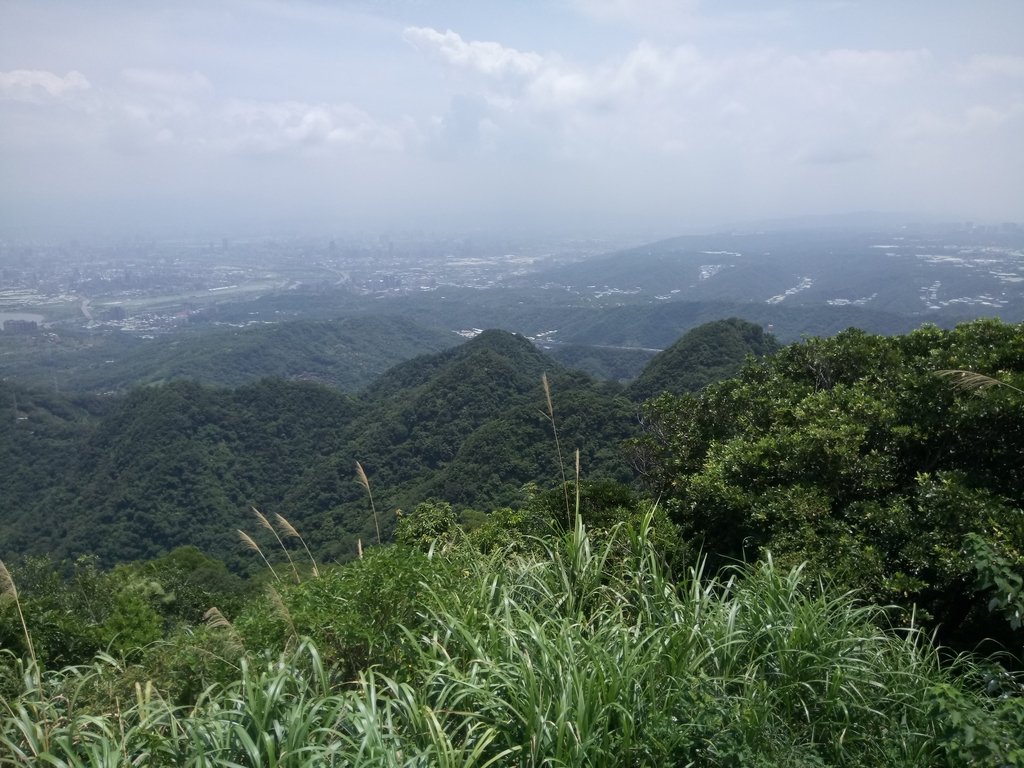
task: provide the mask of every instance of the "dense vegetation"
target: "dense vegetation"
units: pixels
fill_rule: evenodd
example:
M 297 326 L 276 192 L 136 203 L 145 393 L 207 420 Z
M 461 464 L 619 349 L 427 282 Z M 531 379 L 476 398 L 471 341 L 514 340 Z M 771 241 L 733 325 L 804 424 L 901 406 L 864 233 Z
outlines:
M 365 387 L 393 365 L 419 355 L 440 351 L 456 344 L 460 339 L 451 332 L 425 327 L 400 318 L 375 315 L 350 316 L 319 321 L 291 320 L 284 323 L 276 312 L 240 317 L 242 323 L 258 323 L 239 328 L 226 328 L 196 321 L 168 336 L 149 340 L 115 330 L 42 332 L 34 335 L 0 334 L 0 375 L 21 383 L 79 393 L 105 393 L 128 390 L 135 386 L 177 380 L 197 381 L 212 386 L 237 386 L 268 377 L 319 382 L 351 393 Z
M 636 462 L 692 545 L 724 559 L 750 560 L 769 552 L 788 567 L 807 561 L 810 574 L 830 578 L 879 604 L 917 605 L 919 618 L 941 628 L 946 638 L 974 642 L 986 636 L 1006 637 L 976 595 L 978 552 L 1020 566 L 1024 561 L 1024 328 L 995 321 L 976 321 L 949 332 L 927 326 L 902 337 L 876 337 L 853 329 L 830 339 L 812 339 L 786 348 L 763 362 L 748 364 L 739 375 L 690 395 L 661 397 L 648 404 L 646 436 L 634 445 Z M 980 392 L 957 391 L 958 374 L 942 376 L 940 372 L 958 369 L 986 374 L 1002 384 Z M 1012 618 L 1022 606 L 1020 592 L 1010 589 L 1007 596 L 990 594 Z
M 676 343 L 654 357 L 636 379 L 629 385 L 627 392 L 634 399 L 643 401 L 664 392 L 676 395 L 700 390 L 709 384 L 729 378 L 736 374 L 747 356 L 762 357 L 778 349 L 778 343 L 758 325 L 736 318 L 705 324 L 681 337 Z
M 269 380 L 231 390 L 181 383 L 133 391 L 127 398 L 70 401 L 4 385 L 18 403 L 4 457 L 36 473 L 3 481 L 20 500 L 49 489 L 0 533 L 23 551 L 6 553 L 0 589 L 0 765 L 507 765 L 912 766 L 1024 765 L 1024 633 L 1024 468 L 1024 327 L 987 321 L 887 338 L 851 331 L 770 351 L 771 342 L 739 321 L 725 321 L 683 340 L 647 377 L 668 391 L 752 354 L 735 376 L 688 394 L 663 394 L 647 403 L 636 433 L 636 408 L 622 388 L 559 368 L 518 335 L 489 331 L 460 347 L 400 364 L 356 397 L 314 385 Z M 25 554 L 48 529 L 55 532 L 42 549 L 70 539 L 102 556 L 60 561 Z M 617 446 L 631 436 L 628 453 L 647 488 L 633 487 Z M 723 361 L 700 345 L 722 335 L 737 354 Z M 45 482 L 56 460 L 69 462 L 71 483 Z M 256 567 L 246 580 L 230 571 L 244 560 Z M 193 541 L 197 530 L 208 553 L 179 545 Z M 376 545 L 377 523 L 393 544 Z
M 630 479 L 618 445 L 635 430 L 634 406 L 614 387 L 562 369 L 522 338 L 494 330 L 447 352 L 424 356 L 392 369 L 356 398 L 316 384 L 269 379 L 234 389 L 214 389 L 188 381 L 138 389 L 123 397 L 70 401 L 51 394 L 0 384 L 3 400 L 18 402 L 19 419 L 0 419 L 0 454 L 8 469 L 0 477 L 7 508 L 0 515 L 0 556 L 45 552 L 60 560 L 94 553 L 105 566 L 163 554 L 188 543 L 238 568 L 252 563 L 237 543 L 235 531 L 248 520 L 250 504 L 282 514 L 300 526 L 323 557 L 344 559 L 355 555 L 358 539 L 373 539 L 376 530 L 363 489 L 356 480 L 355 462 L 361 462 L 379 492 L 378 505 L 385 534 L 394 522 L 395 512 L 431 497 L 445 498 L 463 508 L 486 509 L 520 502 L 527 482 L 548 487 L 560 478 L 539 382 L 548 373 L 566 444 L 579 451 L 590 478 Z
M 650 541 L 647 517 L 634 528 L 620 528 L 597 546 L 579 522 L 573 532 L 544 541 L 538 555 L 482 554 L 469 542 L 449 543 L 433 556 L 395 546 L 272 593 L 266 602 L 255 601 L 233 622 L 214 612 L 207 626 L 137 650 L 127 658 L 104 654 L 91 664 L 44 675 L 32 662 L 16 665 L 0 727 L 4 764 L 277 766 L 348 765 L 920 765 L 1021 764 L 1024 699 L 1004 695 L 1012 681 L 966 661 L 946 667 L 918 629 L 895 634 L 877 627 L 878 613 L 846 596 L 817 593 L 798 571 L 787 572 L 768 562 L 716 579 L 698 569 L 670 582 Z

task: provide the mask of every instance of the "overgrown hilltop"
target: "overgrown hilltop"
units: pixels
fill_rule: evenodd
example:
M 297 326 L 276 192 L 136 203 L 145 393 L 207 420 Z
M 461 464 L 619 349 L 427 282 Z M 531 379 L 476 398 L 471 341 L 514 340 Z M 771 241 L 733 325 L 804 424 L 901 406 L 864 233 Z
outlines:
M 617 526 L 603 543 L 594 540 L 580 519 L 571 531 L 546 537 L 534 555 L 504 549 L 485 557 L 464 539 L 419 549 L 390 545 L 296 585 L 283 582 L 231 619 L 211 609 L 205 626 L 183 626 L 165 639 L 143 637 L 145 604 L 135 603 L 135 646 L 97 655 L 92 663 L 43 673 L 33 661 L 0 657 L 0 682 L 7 696 L 0 712 L 0 765 L 178 765 L 304 768 L 327 765 L 630 766 L 902 765 L 923 767 L 1024 764 L 1020 732 L 1024 709 L 1013 678 L 969 659 L 946 665 L 919 628 L 893 632 L 879 628 L 880 610 L 828 589 L 822 593 L 800 573 L 766 562 L 716 575 L 695 567 L 671 580 L 652 541 L 649 514 L 632 526 Z M 18 600 L 11 579 L 5 578 L 3 610 Z M 12 623 L 0 612 L 0 632 Z
M 760 326 L 738 318 L 731 318 L 704 324 L 688 332 L 672 345 L 651 359 L 640 375 L 626 389 L 631 398 L 641 401 L 665 392 L 676 395 L 699 390 L 709 384 L 729 378 L 738 373 L 747 356 L 760 358 L 779 350 L 780 344 Z
M 559 476 L 542 409 L 541 375 L 548 371 L 570 449 L 580 448 L 590 476 L 627 479 L 630 473 L 617 448 L 634 426 L 633 408 L 616 389 L 562 369 L 521 337 L 495 330 L 442 354 L 423 357 L 395 369 L 356 398 L 313 384 L 267 380 L 228 391 L 182 381 L 136 390 L 124 397 L 104 400 L 96 414 L 80 409 L 67 425 L 60 450 L 55 440 L 39 444 L 35 418 L 0 425 L 39 449 L 15 456 L 28 464 L 23 474 L 16 460 L 4 477 L 12 504 L 3 513 L 4 554 L 46 552 L 58 558 L 93 552 L 106 564 L 155 556 L 191 543 L 237 566 L 250 565 L 232 533 L 247 520 L 249 505 L 255 504 L 294 519 L 323 557 L 347 558 L 355 555 L 357 539 L 372 541 L 374 527 L 362 489 L 355 478 L 355 461 L 361 461 L 380 494 L 385 530 L 393 524 L 395 509 L 409 509 L 432 495 L 477 508 L 516 502 L 525 483 L 554 484 Z
M 328 320 L 281 320 L 291 314 L 272 311 L 242 316 L 236 328 L 210 327 L 197 320 L 171 334 L 148 340 L 116 330 L 72 331 L 32 335 L 0 334 L 0 376 L 36 387 L 49 387 L 76 394 L 126 392 L 134 387 L 178 380 L 196 381 L 212 386 L 241 386 L 267 377 L 316 381 L 344 391 L 357 392 L 393 365 L 419 355 L 440 351 L 459 343 L 457 334 L 417 324 L 404 318 L 371 314 L 338 317 Z
M 969 646 L 986 636 L 996 636 L 1020 650 L 1006 623 L 1024 604 L 1013 582 L 1024 566 L 1024 406 L 1019 392 L 1002 386 L 982 392 L 960 391 L 942 370 L 966 368 L 1020 388 L 1024 375 L 1024 326 L 979 319 L 948 332 L 929 325 L 899 338 L 874 336 L 852 329 L 830 339 L 809 339 L 745 367 L 739 375 L 691 395 L 661 397 L 647 404 L 645 437 L 635 444 L 634 460 L 691 543 L 723 561 L 751 560 L 770 552 L 777 561 L 791 566 L 807 561 L 810 573 L 855 589 L 865 600 L 904 607 L 899 621 L 907 621 L 917 605 L 918 620 L 940 628 L 944 639 Z M 988 588 L 992 614 L 977 593 Z

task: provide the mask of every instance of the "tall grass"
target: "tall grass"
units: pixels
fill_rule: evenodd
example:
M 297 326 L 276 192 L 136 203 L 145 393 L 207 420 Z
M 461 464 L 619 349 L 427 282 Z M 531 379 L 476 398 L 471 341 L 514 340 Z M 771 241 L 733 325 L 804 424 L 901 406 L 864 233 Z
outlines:
M 255 506 L 251 506 L 251 509 L 256 516 L 261 526 L 272 533 L 280 548 L 284 553 L 291 569 L 296 583 L 301 581 L 298 571 L 289 551 L 285 545 L 278 532 L 263 513 L 258 510 Z
M 368 667 L 354 679 L 338 681 L 308 641 L 275 659 L 249 653 L 233 683 L 211 687 L 190 707 L 173 707 L 159 694 L 159 685 L 139 683 L 132 697 L 108 711 L 87 712 L 73 694 L 99 682 L 118 662 L 99 658 L 93 668 L 64 670 L 39 685 L 29 682 L 0 719 L 0 765 L 379 766 L 555 766 L 772 765 L 825 766 L 1021 764 L 1024 760 L 1015 718 L 1024 718 L 1020 701 L 991 698 L 947 670 L 920 630 L 882 631 L 876 609 L 804 579 L 800 570 L 782 571 L 770 561 L 712 577 L 697 564 L 679 581 L 670 581 L 650 540 L 650 515 L 635 529 L 620 527 L 599 547 L 592 542 L 579 517 L 565 536 L 545 541 L 543 557 L 498 556 L 460 561 L 461 579 L 426 590 L 418 629 L 405 631 L 415 655 L 403 682 Z
M 546 409 L 545 415 L 551 423 L 556 452 L 561 478 L 567 518 L 571 520 L 572 514 L 570 507 L 567 482 L 564 463 L 562 456 L 553 406 L 550 386 L 546 373 L 542 374 L 542 386 L 545 397 Z M 578 467 L 578 453 L 577 455 L 577 469 Z
M 280 548 L 284 553 L 293 575 L 296 585 L 302 581 L 297 567 L 282 537 L 282 532 L 285 537 L 298 539 L 305 551 L 310 561 L 314 578 L 319 578 L 319 568 L 305 541 L 292 524 L 280 514 L 275 513 L 276 528 L 258 508 L 251 506 L 251 510 L 256 516 L 260 526 L 271 532 Z M 252 536 L 238 529 L 239 538 L 245 546 L 258 554 L 276 581 L 281 581 L 279 576 L 262 550 Z
M 356 461 L 357 478 L 367 493 L 375 526 L 377 542 L 379 547 L 382 542 L 380 526 L 377 511 L 374 502 L 371 487 L 366 473 L 360 462 Z M 361 541 L 360 544 L 360 558 L 362 557 L 361 548 Z
M 1024 390 L 999 379 L 974 371 L 955 369 L 936 370 L 936 375 L 949 379 L 955 389 L 967 392 L 983 392 L 989 389 L 998 388 L 1006 388 L 1024 395 Z
M 11 598 L 15 606 L 28 652 L 33 665 L 36 661 L 36 655 L 31 636 L 28 629 L 16 584 L 5 564 L 0 559 L 0 597 L 7 597 Z

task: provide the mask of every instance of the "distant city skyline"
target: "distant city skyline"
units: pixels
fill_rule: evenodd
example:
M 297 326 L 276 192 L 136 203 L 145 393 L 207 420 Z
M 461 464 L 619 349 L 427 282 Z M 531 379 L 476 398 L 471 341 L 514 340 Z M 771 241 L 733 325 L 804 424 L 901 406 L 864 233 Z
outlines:
M 389 229 L 676 233 L 752 220 L 871 211 L 983 222 L 1024 221 L 1024 4 L 1016 0 L 951 1 L 703 2 L 696 0 L 478 0 L 183 0 L 176 2 L 0 0 L 0 237 L 18 234 L 317 233 Z

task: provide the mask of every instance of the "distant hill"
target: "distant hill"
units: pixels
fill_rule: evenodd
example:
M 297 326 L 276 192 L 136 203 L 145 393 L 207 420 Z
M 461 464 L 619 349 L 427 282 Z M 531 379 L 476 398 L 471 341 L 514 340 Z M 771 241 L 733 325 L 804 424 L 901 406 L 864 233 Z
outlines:
M 614 385 L 599 384 L 582 374 L 567 372 L 521 336 L 491 330 L 458 347 L 396 366 L 356 398 L 314 383 L 266 379 L 234 389 L 214 388 L 183 381 L 136 389 L 124 396 L 87 399 L 88 407 L 55 395 L 7 386 L 2 392 L 18 399 L 18 417 L 0 420 L 0 439 L 4 439 L 4 508 L 0 512 L 0 557 L 45 552 L 61 559 L 93 552 L 106 564 L 156 556 L 184 544 L 194 544 L 239 568 L 252 564 L 252 556 L 239 545 L 236 530 L 253 528 L 250 504 L 286 515 L 324 556 L 344 558 L 355 552 L 355 539 L 372 542 L 374 527 L 365 493 L 355 478 L 355 462 L 360 460 L 368 473 L 386 532 L 393 524 L 395 512 L 433 495 L 469 507 L 512 503 L 526 482 L 557 485 L 560 474 L 540 377 L 548 372 L 566 463 L 578 447 L 586 477 L 630 478 L 618 445 L 635 429 L 634 408 Z
M 360 395 L 360 414 L 349 424 L 347 449 L 311 468 L 301 483 L 300 492 L 288 500 L 289 507 L 335 515 L 339 509 L 366 510 L 365 492 L 352 480 L 355 460 L 361 462 L 375 486 L 379 504 L 387 511 L 408 507 L 425 498 L 436 497 L 461 505 L 480 506 L 509 504 L 521 499 L 520 488 L 532 480 L 548 486 L 559 483 L 559 467 L 541 383 L 541 375 L 548 374 L 565 461 L 571 462 L 571 451 L 580 448 L 583 471 L 589 477 L 610 477 L 627 481 L 632 476 L 618 447 L 635 429 L 634 408 L 614 385 L 600 384 L 583 374 L 566 371 L 520 335 L 491 330 L 452 350 L 411 360 L 393 368 Z
M 459 344 L 459 337 L 448 331 L 426 327 L 405 319 L 392 316 L 365 315 L 325 321 L 291 321 L 182 339 L 166 346 L 148 348 L 148 356 L 136 355 L 129 361 L 134 368 L 147 370 L 145 378 L 152 381 L 188 378 L 218 386 L 237 386 L 268 376 L 285 379 L 315 381 L 346 391 L 358 391 L 395 364 L 418 355 L 439 351 Z
M 783 307 L 778 305 L 720 302 L 680 302 L 662 302 L 651 306 L 633 304 L 598 310 L 581 311 L 566 317 L 556 337 L 563 342 L 582 345 L 597 344 L 623 347 L 665 349 L 686 332 L 703 324 L 729 317 L 740 317 L 763 327 L 783 343 L 798 340 L 804 336 L 830 336 L 851 327 L 885 335 L 908 332 L 918 326 L 920 321 L 913 318 L 889 313 L 876 312 L 858 307 L 802 306 Z
M 456 329 L 475 328 L 501 328 L 532 337 L 547 334 L 544 338 L 559 346 L 616 347 L 662 350 L 677 340 L 681 334 L 704 323 L 729 317 L 739 317 L 769 327 L 782 344 L 798 340 L 806 335 L 829 336 L 851 327 L 885 335 L 907 333 L 929 319 L 941 326 L 955 324 L 956 318 L 925 318 L 853 305 L 769 303 L 728 299 L 703 300 L 669 299 L 660 302 L 649 295 L 626 295 L 594 299 L 560 290 L 453 289 L 443 302 L 427 296 L 397 296 L 376 301 L 375 308 L 403 316 L 423 325 Z
M 698 390 L 709 384 L 733 376 L 739 371 L 747 356 L 761 357 L 777 350 L 780 346 L 771 335 L 765 333 L 761 326 L 736 318 L 706 323 L 688 332 L 670 347 L 654 357 L 638 378 L 627 389 L 627 394 L 635 400 L 643 400 L 665 392 L 677 395 Z
M 639 375 L 657 352 L 657 350 L 596 345 L 570 344 L 544 346 L 545 353 L 566 367 L 583 371 L 596 378 L 624 383 L 631 381 Z
M 826 316 L 830 310 L 857 308 L 867 317 L 879 312 L 878 320 L 860 327 L 876 332 L 902 332 L 878 327 L 878 321 L 888 315 L 913 318 L 913 328 L 927 321 L 946 325 L 979 316 L 997 316 L 1008 320 L 1024 318 L 1024 284 L 1019 255 L 1022 242 L 993 234 L 951 236 L 903 229 L 856 230 L 832 228 L 815 230 L 729 233 L 672 238 L 546 270 L 531 277 L 537 283 L 596 301 L 636 304 L 654 301 L 743 304 L 781 309 L 816 308 Z M 829 335 L 827 329 L 807 328 L 812 335 Z M 749 311 L 735 311 L 737 315 L 757 320 Z
M 461 341 L 456 334 L 397 317 L 368 314 L 320 321 L 294 320 L 235 328 L 185 329 L 168 336 L 145 340 L 117 332 L 57 336 L 17 337 L 0 334 L 0 375 L 39 386 L 56 386 L 63 391 L 92 392 L 124 391 L 138 385 L 185 379 L 216 386 L 239 386 L 266 377 L 320 382 L 345 391 L 357 391 L 393 365 L 411 357 L 452 347 Z

